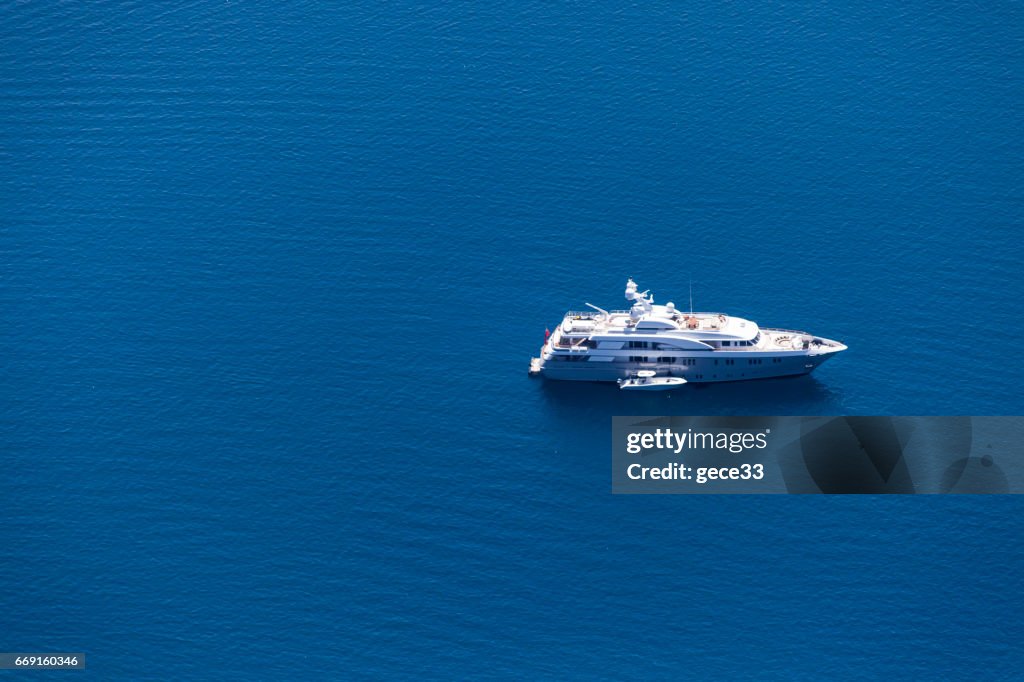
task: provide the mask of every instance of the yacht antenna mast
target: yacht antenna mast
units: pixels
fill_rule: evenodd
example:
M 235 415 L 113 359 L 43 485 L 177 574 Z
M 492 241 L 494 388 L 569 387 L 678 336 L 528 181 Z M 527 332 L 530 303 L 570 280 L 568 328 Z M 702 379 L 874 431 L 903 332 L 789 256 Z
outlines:
M 692 288 L 692 278 L 691 276 L 689 283 L 689 301 L 690 313 L 692 316 L 693 312 Z

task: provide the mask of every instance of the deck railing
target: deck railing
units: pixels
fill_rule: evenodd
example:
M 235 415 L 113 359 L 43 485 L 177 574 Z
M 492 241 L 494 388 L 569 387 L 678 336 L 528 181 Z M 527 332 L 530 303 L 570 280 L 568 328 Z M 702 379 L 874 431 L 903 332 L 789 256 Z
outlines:
M 774 328 L 760 327 L 759 329 L 762 331 L 787 333 L 792 334 L 805 335 L 812 336 L 808 332 L 788 329 L 778 328 Z
M 728 316 L 727 314 L 718 312 L 694 312 L 692 313 L 676 308 L 675 313 L 683 316 L 708 317 Z M 600 317 L 600 313 L 593 311 L 570 311 L 566 313 L 566 317 L 577 317 L 581 319 L 596 319 Z M 629 310 L 613 310 L 608 313 L 614 315 L 628 315 L 632 312 Z

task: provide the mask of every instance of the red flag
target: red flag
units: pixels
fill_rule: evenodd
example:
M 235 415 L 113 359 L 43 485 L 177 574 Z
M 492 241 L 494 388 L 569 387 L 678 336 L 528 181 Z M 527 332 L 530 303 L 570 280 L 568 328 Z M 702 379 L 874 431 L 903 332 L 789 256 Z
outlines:
M 549 329 L 545 328 L 545 343 L 549 338 L 551 333 Z

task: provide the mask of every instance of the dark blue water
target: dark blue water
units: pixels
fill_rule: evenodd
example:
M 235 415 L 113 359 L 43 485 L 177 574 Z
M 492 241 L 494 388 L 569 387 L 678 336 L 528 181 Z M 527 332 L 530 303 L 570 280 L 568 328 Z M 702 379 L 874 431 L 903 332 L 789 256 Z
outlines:
M 1021 414 L 1021 276 L 1024 157 L 1024 9 L 1013 4 L 745 3 L 237 3 L 23 3 L 0 9 L 0 367 L 0 650 L 87 652 L 91 676 L 102 679 L 409 677 L 920 677 L 1019 678 L 1024 518 L 1018 499 L 612 497 L 608 465 L 612 414 Z M 692 277 L 696 307 L 747 316 L 769 326 L 800 326 L 851 346 L 808 378 L 703 387 L 657 396 L 620 396 L 613 386 L 546 385 L 526 378 L 527 360 L 566 309 L 586 302 L 620 308 L 626 277 L 682 305 Z

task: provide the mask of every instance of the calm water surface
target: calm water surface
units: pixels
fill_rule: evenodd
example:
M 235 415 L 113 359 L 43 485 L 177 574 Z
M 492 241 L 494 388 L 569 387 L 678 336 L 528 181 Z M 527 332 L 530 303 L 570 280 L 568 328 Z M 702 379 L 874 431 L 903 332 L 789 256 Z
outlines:
M 1021 669 L 1022 504 L 1015 499 L 611 497 L 608 464 L 612 414 L 1021 414 L 1024 371 L 1012 352 L 1021 336 L 1023 9 L 1011 4 L 645 3 L 350 3 L 343 6 L 301 2 L 23 3 L 2 10 L 0 129 L 0 465 L 0 649 L 87 652 L 90 677 L 139 680 L 380 676 L 602 678 L 922 676 L 1015 679 Z M 851 349 L 808 378 L 700 387 L 658 396 L 620 395 L 614 387 L 546 384 L 526 378 L 527 360 L 566 309 L 586 302 L 619 308 L 626 277 L 681 306 L 692 278 L 696 305 L 842 339 Z

